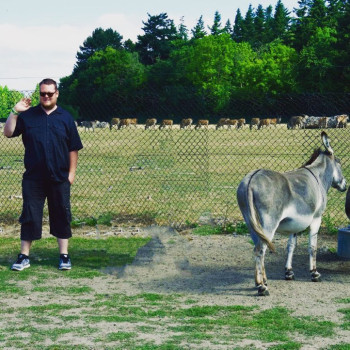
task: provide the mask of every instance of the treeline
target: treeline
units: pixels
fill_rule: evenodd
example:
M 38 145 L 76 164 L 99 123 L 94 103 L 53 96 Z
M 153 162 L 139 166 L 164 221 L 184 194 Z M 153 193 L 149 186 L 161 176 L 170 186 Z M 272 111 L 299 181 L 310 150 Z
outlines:
M 276 5 L 265 8 L 260 5 L 255 9 L 250 6 L 244 16 L 237 10 L 233 25 L 229 20 L 223 23 L 219 11 L 215 13 L 212 25 L 206 25 L 200 16 L 194 28 L 188 29 L 183 20 L 178 27 L 166 13 L 149 15 L 142 28 L 144 34 L 138 36 L 136 42 L 126 40 L 115 30 L 97 28 L 83 43 L 76 55 L 77 60 L 72 74 L 60 80 L 60 101 L 72 108 L 77 117 L 85 119 L 108 119 L 112 117 L 140 116 L 145 118 L 151 116 L 170 116 L 176 119 L 185 116 L 242 116 L 246 114 L 260 116 L 273 113 L 282 116 L 289 113 L 304 112 L 318 97 L 331 93 L 336 96 L 349 96 L 350 80 L 350 0 L 299 0 L 299 7 L 290 12 L 279 0 Z M 280 110 L 281 100 L 285 100 L 287 95 L 289 99 L 297 98 L 298 103 L 288 110 Z M 342 109 L 350 107 L 348 103 L 335 106 L 339 113 L 349 112 Z

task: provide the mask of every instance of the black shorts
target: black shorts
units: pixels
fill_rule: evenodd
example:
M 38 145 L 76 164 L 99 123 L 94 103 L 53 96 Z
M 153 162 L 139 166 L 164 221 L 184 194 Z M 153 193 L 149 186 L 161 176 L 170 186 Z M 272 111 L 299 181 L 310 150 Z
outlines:
M 40 239 L 42 236 L 42 230 L 43 210 L 46 198 L 48 205 L 50 228 L 50 234 L 58 238 L 67 239 L 72 236 L 70 223 L 71 221 L 70 196 L 70 184 L 68 180 L 65 182 L 60 183 L 48 181 L 42 181 L 23 179 L 22 184 L 23 206 L 22 213 L 19 220 L 21 224 L 21 240 L 31 241 Z

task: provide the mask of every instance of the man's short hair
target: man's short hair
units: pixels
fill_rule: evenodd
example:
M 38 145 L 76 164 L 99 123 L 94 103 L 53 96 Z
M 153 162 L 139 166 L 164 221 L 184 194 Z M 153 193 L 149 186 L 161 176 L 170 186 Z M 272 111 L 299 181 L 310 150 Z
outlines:
M 56 81 L 50 78 L 45 78 L 47 79 L 43 79 L 39 84 L 39 87 L 44 84 L 45 85 L 53 85 L 55 86 L 55 90 L 59 89 L 57 88 L 57 84 Z

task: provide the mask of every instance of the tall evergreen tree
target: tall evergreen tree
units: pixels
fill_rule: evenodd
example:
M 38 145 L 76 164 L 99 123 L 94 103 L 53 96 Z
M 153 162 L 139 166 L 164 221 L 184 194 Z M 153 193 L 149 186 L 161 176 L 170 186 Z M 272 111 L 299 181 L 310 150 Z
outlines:
M 163 60 L 168 58 L 172 48 L 172 41 L 178 38 L 178 33 L 173 21 L 169 19 L 167 13 L 162 13 L 159 15 L 153 16 L 148 14 L 148 22 L 143 22 L 144 26 L 142 29 L 145 34 L 143 35 L 138 35 L 138 40 L 136 44 L 136 49 L 139 54 L 141 62 L 147 65 L 154 64 L 158 59 Z
M 325 3 L 325 0 L 298 0 L 299 8 L 295 12 L 297 17 L 293 21 L 292 29 L 294 37 L 294 46 L 300 51 L 303 47 L 307 45 L 308 41 L 315 33 L 317 28 L 323 28 L 328 25 L 327 10 Z
M 276 4 L 274 17 L 273 26 L 273 30 L 275 37 L 275 38 L 279 38 L 285 41 L 287 38 L 290 22 L 290 13 L 288 10 L 283 4 L 281 0 L 278 0 L 277 4 Z
M 211 35 L 219 35 L 223 33 L 223 30 L 221 26 L 221 16 L 219 12 L 217 10 L 214 15 L 214 21 L 212 26 L 210 27 L 209 25 L 208 27 L 210 30 Z
M 232 35 L 232 26 L 230 21 L 229 18 L 226 22 L 225 27 L 223 29 L 223 33 L 229 34 Z
M 238 43 L 243 41 L 243 32 L 244 20 L 241 14 L 240 9 L 237 9 L 237 10 L 233 27 L 232 38 L 235 42 L 239 42 Z
M 348 1 L 338 0 L 328 0 L 327 15 L 328 20 L 327 22 L 329 27 L 337 28 L 339 21 L 340 17 L 341 19 L 342 17 L 345 12 L 345 10 L 346 4 L 350 3 Z
M 181 17 L 180 21 L 180 25 L 178 27 L 178 34 L 179 38 L 185 41 L 189 40 L 188 39 L 188 31 L 187 27 L 184 22 L 184 17 Z
M 249 5 L 246 15 L 243 22 L 242 29 L 242 41 L 245 41 L 251 43 L 249 44 L 254 44 L 255 33 L 254 18 L 254 14 L 253 10 L 252 5 Z
M 327 8 L 325 2 L 325 0 L 313 0 L 313 1 L 310 8 L 309 14 L 312 21 L 313 28 L 322 28 L 326 26 L 327 26 L 327 17 L 326 19 L 327 13 Z
M 193 40 L 194 39 L 200 39 L 206 36 L 207 34 L 204 27 L 203 17 L 202 14 L 197 22 L 196 26 L 191 30 Z
M 269 43 L 275 39 L 274 30 L 274 24 L 273 11 L 273 7 L 270 5 L 266 8 L 265 13 L 265 22 L 264 41 L 265 43 Z
M 253 43 L 253 47 L 259 47 L 264 43 L 265 31 L 265 13 L 263 8 L 262 5 L 258 5 L 258 7 L 255 13 L 254 22 L 254 34 L 255 34 L 254 38 L 252 38 Z

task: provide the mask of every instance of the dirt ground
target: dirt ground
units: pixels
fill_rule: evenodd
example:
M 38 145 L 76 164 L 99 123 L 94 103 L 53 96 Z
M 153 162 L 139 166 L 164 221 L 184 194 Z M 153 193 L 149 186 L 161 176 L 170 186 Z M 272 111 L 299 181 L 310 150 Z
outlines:
M 287 236 L 275 236 L 276 253 L 267 253 L 266 266 L 270 296 L 258 297 L 254 282 L 254 270 L 253 247 L 249 236 L 233 235 L 222 235 L 202 236 L 194 235 L 189 231 L 178 232 L 170 228 L 162 227 L 149 227 L 133 234 L 138 235 L 151 236 L 152 240 L 147 245 L 140 249 L 133 263 L 120 269 L 108 269 L 104 272 L 117 276 L 116 288 L 121 292 L 130 293 L 150 292 L 159 293 L 184 293 L 195 296 L 204 305 L 257 305 L 261 309 L 281 306 L 294 310 L 294 316 L 312 316 L 325 320 L 340 323 L 344 315 L 336 311 L 342 307 L 336 300 L 350 297 L 350 260 L 341 258 L 335 253 L 337 249 L 337 237 L 319 236 L 317 267 L 322 276 L 322 281 L 318 283 L 311 282 L 308 263 L 308 236 L 299 237 L 293 265 L 296 280 L 292 281 L 284 281 Z M 313 344 L 302 349 L 316 349 L 334 344 L 334 338 L 328 341 L 323 338 L 313 339 Z M 338 335 L 337 343 L 350 341 L 350 331 L 345 331 Z M 101 289 L 100 285 L 95 288 Z
M 203 305 L 234 305 L 257 306 L 261 309 L 268 309 L 279 305 L 295 311 L 293 315 L 312 316 L 323 320 L 341 323 L 344 315 L 336 311 L 344 306 L 335 300 L 350 297 L 350 260 L 341 258 L 336 254 L 337 246 L 336 237 L 319 236 L 317 267 L 322 276 L 322 282 L 314 283 L 310 281 L 307 246 L 308 236 L 299 237 L 293 265 L 296 280 L 292 281 L 284 281 L 284 271 L 287 237 L 277 235 L 274 240 L 277 253 L 267 253 L 266 266 L 270 296 L 258 297 L 254 282 L 254 270 L 253 247 L 249 236 L 235 235 L 219 235 L 203 236 L 193 235 L 191 230 L 179 232 L 171 228 L 165 227 L 151 226 L 145 228 L 117 229 L 113 228 L 105 231 L 76 231 L 76 234 L 105 237 L 112 236 L 141 236 L 152 237 L 149 243 L 140 249 L 132 264 L 119 268 L 108 268 L 103 271 L 111 278 L 105 279 L 105 283 L 91 281 L 91 287 L 99 293 L 107 292 L 112 288 L 120 293 L 130 294 L 149 293 L 180 293 L 195 297 Z M 334 338 L 315 337 L 310 346 L 304 345 L 302 350 L 324 348 L 334 343 Z M 350 342 L 350 331 L 341 331 L 337 337 L 337 343 Z M 263 348 L 255 344 L 257 348 Z

